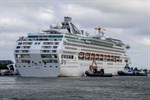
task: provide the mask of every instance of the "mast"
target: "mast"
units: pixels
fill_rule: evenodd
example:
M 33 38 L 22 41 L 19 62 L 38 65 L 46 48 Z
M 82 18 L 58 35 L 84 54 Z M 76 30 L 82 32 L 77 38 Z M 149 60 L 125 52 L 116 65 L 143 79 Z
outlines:
M 74 34 L 80 34 L 80 32 L 77 28 L 72 22 L 72 18 L 70 17 L 64 17 L 64 22 L 62 22 L 62 29 L 67 29 L 69 33 Z

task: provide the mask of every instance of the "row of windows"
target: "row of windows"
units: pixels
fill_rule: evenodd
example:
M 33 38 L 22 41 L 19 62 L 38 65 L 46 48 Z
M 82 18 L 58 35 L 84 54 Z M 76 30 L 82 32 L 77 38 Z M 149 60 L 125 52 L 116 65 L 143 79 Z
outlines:
M 18 49 L 22 48 L 27 49 L 31 47 L 32 46 L 17 46 L 16 49 Z
M 20 38 L 19 41 L 61 41 L 63 39 L 57 39 L 55 38 L 56 39 L 52 38 L 51 39 L 49 38 L 40 38 L 38 37 L 34 38 L 30 38 L 32 36 L 28 36 L 29 38 Z
M 29 53 L 29 50 L 15 50 L 16 53 L 22 52 L 23 53 Z
M 62 55 L 61 58 L 70 59 L 74 59 L 74 56 L 72 55 Z
M 60 43 L 58 42 L 43 42 L 43 44 L 50 45 L 54 45 L 52 44 L 58 45 Z M 18 45 L 30 45 L 34 42 L 19 42 Z M 36 42 L 33 44 L 37 45 L 40 45 L 41 42 Z
M 48 49 L 52 48 L 52 46 L 41 46 L 43 47 L 41 48 Z
M 42 66 L 45 67 L 53 67 L 58 68 L 58 66 Z M 22 66 L 25 67 L 32 67 L 30 66 Z M 22 67 L 20 66 L 15 66 L 18 67 Z
M 58 42 L 43 42 L 44 45 L 54 45 L 52 44 L 58 45 L 60 43 Z
M 37 45 L 40 45 L 40 42 L 36 42 L 33 44 Z
M 29 50 L 15 50 L 16 53 L 22 52 L 23 53 L 29 53 Z M 41 50 L 42 53 L 50 53 L 51 51 L 51 50 Z M 56 53 L 57 51 L 56 50 L 52 50 L 52 52 L 52 53 Z
M 54 45 L 52 44 L 58 45 L 60 43 L 58 42 L 53 43 L 55 42 L 43 42 L 43 44 L 48 45 Z M 35 42 L 35 46 L 36 45 L 38 44 L 39 46 L 40 42 Z
M 51 46 L 42 46 L 42 48 L 47 49 L 49 49 L 53 47 Z M 53 46 L 54 50 L 55 49 L 59 46 Z
M 65 45 L 77 47 L 81 47 L 84 48 L 82 47 L 91 49 L 92 48 L 93 49 L 102 50 L 114 52 L 121 53 L 125 53 L 125 51 L 119 50 L 111 50 L 114 48 L 110 49 L 106 49 L 97 47 L 93 47 L 90 45 L 76 44 L 68 43 L 64 43 Z
M 51 51 L 51 50 L 41 50 L 42 53 L 50 53 Z M 52 50 L 52 52 L 52 53 L 56 53 L 57 51 L 56 50 Z
M 49 63 L 58 63 L 58 60 L 43 60 L 43 62 L 44 64 Z
M 18 45 L 31 45 L 33 43 L 31 42 L 19 42 Z
M 17 46 L 16 49 L 20 49 L 20 48 L 24 49 L 28 49 L 32 46 L 24 46 L 20 47 L 22 46 Z M 42 48 L 52 48 L 52 46 L 42 46 Z M 54 50 L 55 49 L 59 46 L 53 46 Z
M 58 60 L 44 60 L 37 62 L 40 63 L 44 63 L 46 65 L 48 63 L 58 63 Z M 26 60 L 22 60 L 20 61 L 16 60 L 16 63 L 29 63 L 27 64 L 34 63 L 36 65 L 38 64 L 33 61 L 31 61 L 27 59 Z
M 55 54 L 41 54 L 41 58 L 57 58 L 57 55 Z
M 41 47 L 47 49 L 52 48 L 52 46 L 43 46 Z M 54 50 L 55 49 L 59 46 L 53 46 Z
M 16 58 L 30 58 L 30 55 L 28 54 L 16 54 Z
M 77 50 L 77 48 L 69 47 L 66 46 L 65 49 Z

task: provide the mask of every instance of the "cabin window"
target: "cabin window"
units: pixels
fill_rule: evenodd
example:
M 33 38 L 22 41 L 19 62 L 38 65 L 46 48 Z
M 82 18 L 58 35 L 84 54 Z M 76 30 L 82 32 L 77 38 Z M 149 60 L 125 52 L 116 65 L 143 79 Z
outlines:
M 60 42 L 55 42 L 55 45 L 58 45 L 59 43 Z
M 56 50 L 52 50 L 52 53 L 56 53 Z
M 21 45 L 22 43 L 23 42 L 19 42 L 18 45 Z
M 53 60 L 53 63 L 58 63 L 58 61 L 57 60 Z
M 19 50 L 15 50 L 16 53 L 19 53 Z
M 17 46 L 16 49 L 19 49 L 20 47 L 21 46 Z
M 41 54 L 41 58 L 52 58 L 52 55 L 50 54 Z
M 43 62 L 46 66 L 46 63 L 52 63 L 52 60 L 43 60 Z
M 54 49 L 58 48 L 56 47 L 58 46 L 53 46 Z

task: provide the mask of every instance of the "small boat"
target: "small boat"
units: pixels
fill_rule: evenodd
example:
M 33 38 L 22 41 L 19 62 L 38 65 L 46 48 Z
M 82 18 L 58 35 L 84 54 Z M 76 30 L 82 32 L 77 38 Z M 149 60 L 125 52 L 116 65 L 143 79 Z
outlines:
M 98 68 L 94 57 L 92 64 L 92 65 L 89 66 L 89 70 L 88 70 L 85 72 L 86 76 L 93 77 L 112 77 L 112 74 L 110 73 L 106 73 L 108 74 L 104 73 L 104 69 L 102 68 L 98 70 Z M 95 67 L 94 65 L 95 63 Z
M 120 71 L 118 71 L 118 75 L 121 76 L 147 76 L 149 75 L 142 70 L 139 70 L 128 67 L 125 67 L 124 70 Z
M 88 71 L 85 72 L 86 76 L 93 77 L 111 77 L 114 76 L 110 73 L 109 75 L 109 73 L 105 74 L 95 73 L 91 73 Z
M 132 72 L 133 73 L 127 73 L 123 71 L 118 71 L 118 75 L 121 76 L 148 76 L 148 74 L 144 73 L 139 73 L 141 72 L 136 73 Z
M 4 69 L 0 70 L 0 75 L 2 76 L 6 76 L 13 75 L 12 71 L 7 69 Z

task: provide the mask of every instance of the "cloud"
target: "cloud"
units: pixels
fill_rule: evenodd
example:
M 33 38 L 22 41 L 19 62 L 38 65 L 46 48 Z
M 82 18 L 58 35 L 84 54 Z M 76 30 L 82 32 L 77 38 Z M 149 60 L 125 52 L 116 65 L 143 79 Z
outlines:
M 39 0 L 12 0 L 14 1 L 6 0 L 2 0 L 0 9 L 1 13 L 0 20 L 1 18 L 0 25 L 1 32 L 0 35 L 0 43 L 1 59 L 5 59 L 9 58 L 13 59 L 13 49 L 15 46 L 15 42 L 19 36 L 26 35 L 30 32 L 37 32 L 39 28 L 44 29 L 48 28 L 50 24 L 56 23 L 63 21 L 63 16 L 71 16 L 73 19 L 73 21 L 79 28 L 84 29 L 93 35 L 95 27 L 101 27 L 106 28 L 106 36 L 109 37 L 121 39 L 125 44 L 130 44 L 131 48 L 128 52 L 132 59 L 134 65 L 140 66 L 143 65 L 148 67 L 150 65 L 148 60 L 150 56 L 149 50 L 150 46 L 150 41 L 149 32 L 150 34 L 149 25 L 150 17 L 149 8 L 150 10 L 149 0 L 134 0 L 130 1 L 122 0 L 78 0 L 62 0 L 64 1 L 58 0 L 43 0 L 45 1 Z M 6 54 L 10 54 L 6 56 Z M 144 58 L 146 59 L 144 62 Z
M 150 46 L 150 38 L 144 38 L 143 40 L 143 44 L 149 46 Z

